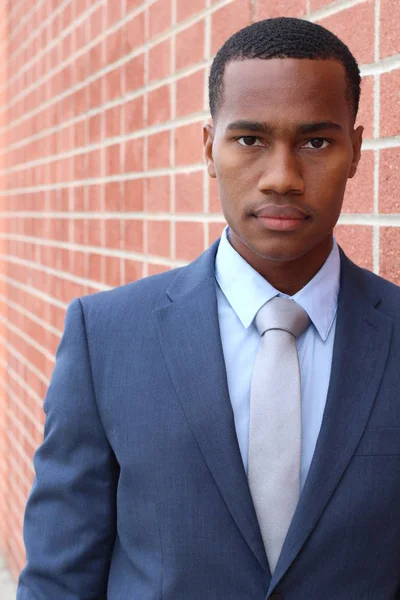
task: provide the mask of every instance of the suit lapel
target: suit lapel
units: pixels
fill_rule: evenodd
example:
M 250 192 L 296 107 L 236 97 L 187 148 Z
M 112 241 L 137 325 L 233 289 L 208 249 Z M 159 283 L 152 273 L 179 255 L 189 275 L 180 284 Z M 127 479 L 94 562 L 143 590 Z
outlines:
M 336 329 L 330 382 L 322 424 L 310 470 L 295 514 L 283 547 L 282 552 L 271 582 L 269 593 L 276 587 L 310 535 L 340 480 L 359 442 L 365 428 L 375 400 L 383 374 L 389 350 L 392 330 L 392 319 L 375 309 L 380 298 L 370 298 L 371 291 L 365 286 L 363 271 L 350 262 L 341 252 L 341 287 L 339 297 Z
M 224 360 L 219 328 L 214 270 L 215 254 L 218 246 L 217 242 L 194 263 L 183 269 L 167 293 L 173 302 L 155 311 L 154 315 L 161 345 L 169 373 L 178 397 L 202 454 L 228 508 L 240 531 L 265 571 L 269 572 L 268 564 L 237 441 L 233 412 L 230 401 Z

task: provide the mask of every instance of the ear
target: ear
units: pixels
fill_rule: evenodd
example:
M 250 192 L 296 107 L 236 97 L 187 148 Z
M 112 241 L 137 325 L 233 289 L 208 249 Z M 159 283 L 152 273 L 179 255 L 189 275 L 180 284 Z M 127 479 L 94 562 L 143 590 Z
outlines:
M 364 129 L 361 125 L 353 131 L 352 135 L 353 157 L 348 178 L 353 178 L 357 171 L 357 169 L 361 156 L 362 137 Z
M 213 156 L 213 149 L 214 135 L 215 133 L 213 124 L 208 123 L 204 125 L 203 130 L 204 157 L 206 162 L 207 168 L 208 173 L 210 177 L 216 178 L 216 173 Z

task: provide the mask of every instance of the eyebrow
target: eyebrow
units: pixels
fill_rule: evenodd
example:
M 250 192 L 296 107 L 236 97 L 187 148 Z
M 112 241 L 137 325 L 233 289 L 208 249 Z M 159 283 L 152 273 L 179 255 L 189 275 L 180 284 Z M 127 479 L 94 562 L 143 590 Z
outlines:
M 227 125 L 226 131 L 244 130 L 256 133 L 273 134 L 276 129 L 264 122 L 242 120 L 238 120 Z M 307 123 L 297 126 L 297 132 L 301 134 L 315 133 L 320 131 L 333 130 L 342 131 L 342 127 L 337 123 L 330 121 L 325 121 L 323 122 Z

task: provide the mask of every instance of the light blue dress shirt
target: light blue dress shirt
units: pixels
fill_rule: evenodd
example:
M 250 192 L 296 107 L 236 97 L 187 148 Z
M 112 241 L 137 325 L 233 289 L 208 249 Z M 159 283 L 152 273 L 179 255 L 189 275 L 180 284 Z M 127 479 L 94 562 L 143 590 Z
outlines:
M 253 367 L 261 338 L 253 322 L 258 310 L 269 300 L 278 295 L 287 297 L 272 286 L 237 253 L 228 240 L 229 229 L 227 226 L 222 234 L 216 258 L 215 270 L 217 286 L 218 313 L 223 351 L 227 373 L 228 387 L 234 414 L 237 437 L 244 466 L 247 473 L 250 392 Z M 330 255 L 320 270 L 309 283 L 292 297 L 309 315 L 311 324 L 297 341 L 300 368 L 302 403 L 302 433 L 301 488 L 304 484 L 312 459 L 324 412 L 330 376 L 336 323 L 336 316 L 340 276 L 340 256 L 335 239 Z

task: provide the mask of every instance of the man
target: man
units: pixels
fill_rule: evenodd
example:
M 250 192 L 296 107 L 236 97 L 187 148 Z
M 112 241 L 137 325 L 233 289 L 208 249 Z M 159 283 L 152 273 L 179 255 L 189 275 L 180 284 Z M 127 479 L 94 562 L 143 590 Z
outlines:
M 107 292 L 77 300 L 70 305 L 45 408 L 47 416 L 44 442 L 35 456 L 36 478 L 27 507 L 24 530 L 28 562 L 19 579 L 18 600 L 265 600 L 393 600 L 400 597 L 400 404 L 397 397 L 400 384 L 400 292 L 398 287 L 354 265 L 337 246 L 332 232 L 340 213 L 347 179 L 355 175 L 360 157 L 362 127 L 354 128 L 360 93 L 360 71 L 348 48 L 326 29 L 306 21 L 281 18 L 256 23 L 231 37 L 215 57 L 210 77 L 210 107 L 214 122 L 203 129 L 208 174 L 218 180 L 222 207 L 228 226 L 221 239 L 190 265 Z

